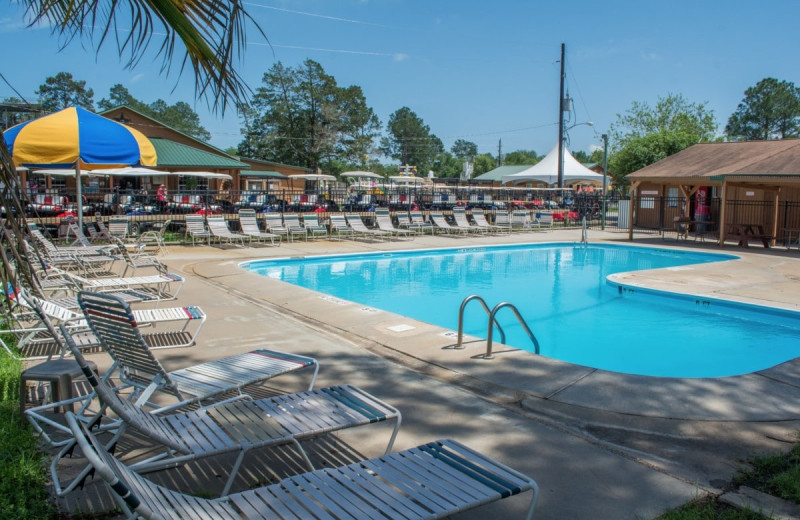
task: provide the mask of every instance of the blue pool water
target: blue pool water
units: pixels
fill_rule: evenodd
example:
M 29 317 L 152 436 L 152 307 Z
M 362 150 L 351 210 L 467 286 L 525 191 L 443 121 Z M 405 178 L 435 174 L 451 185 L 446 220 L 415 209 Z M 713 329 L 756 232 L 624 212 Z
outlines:
M 539 244 L 533 245 L 415 251 L 250 262 L 244 266 L 257 273 L 334 296 L 457 330 L 458 310 L 463 299 L 476 293 L 485 299 L 490 308 L 503 301 L 512 302 L 523 315 L 540 343 L 540 354 L 572 363 L 623 373 L 672 377 L 718 377 L 742 374 L 768 368 L 800 356 L 800 313 L 673 295 L 639 289 L 632 290 L 609 283 L 605 278 L 613 273 L 733 260 L 734 256 L 608 245 Z M 497 314 L 509 345 L 532 351 L 531 341 L 508 308 Z M 465 333 L 486 338 L 488 317 L 477 302 L 472 302 L 465 313 Z

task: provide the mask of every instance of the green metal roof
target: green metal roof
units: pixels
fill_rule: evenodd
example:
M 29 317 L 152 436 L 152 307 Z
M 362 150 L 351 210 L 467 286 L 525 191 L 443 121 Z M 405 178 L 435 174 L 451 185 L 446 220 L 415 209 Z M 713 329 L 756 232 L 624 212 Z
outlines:
M 172 167 L 212 168 L 243 169 L 250 169 L 249 165 L 234 159 L 195 148 L 164 138 L 151 137 L 150 140 L 155 148 L 157 156 L 157 167 L 165 168 Z
M 518 173 L 530 167 L 532 165 L 511 165 L 509 166 L 501 166 L 474 178 L 473 180 L 480 181 L 494 181 L 501 182 L 503 176 Z
M 276 171 L 250 170 L 248 171 L 244 171 L 239 174 L 243 177 L 273 178 L 285 179 L 289 177 Z

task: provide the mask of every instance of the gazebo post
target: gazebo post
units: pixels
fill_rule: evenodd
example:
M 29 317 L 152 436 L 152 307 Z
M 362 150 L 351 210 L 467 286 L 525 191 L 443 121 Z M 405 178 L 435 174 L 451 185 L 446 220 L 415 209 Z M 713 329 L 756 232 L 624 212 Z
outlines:
M 723 178 L 721 189 L 721 203 L 720 212 L 719 235 L 719 239 L 718 246 L 721 247 L 723 246 L 725 239 L 725 233 L 726 229 L 725 224 L 726 214 L 727 182 L 727 178 Z

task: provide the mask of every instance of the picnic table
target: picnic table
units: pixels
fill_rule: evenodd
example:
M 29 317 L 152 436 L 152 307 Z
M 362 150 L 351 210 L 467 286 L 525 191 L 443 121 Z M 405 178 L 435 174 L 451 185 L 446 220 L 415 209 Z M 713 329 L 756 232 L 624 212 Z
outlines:
M 765 233 L 762 224 L 730 224 L 726 230 L 726 238 L 734 239 L 738 239 L 738 245 L 742 247 L 749 247 L 749 240 L 760 240 L 763 244 L 764 248 L 769 248 L 775 237 Z

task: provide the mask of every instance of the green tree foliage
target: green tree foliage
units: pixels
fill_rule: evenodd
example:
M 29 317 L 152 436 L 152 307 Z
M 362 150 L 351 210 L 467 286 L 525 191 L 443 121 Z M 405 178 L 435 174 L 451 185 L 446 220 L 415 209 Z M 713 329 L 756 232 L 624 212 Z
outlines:
M 688 101 L 682 94 L 669 94 L 665 97 L 660 97 L 653 109 L 645 102 L 634 101 L 629 109 L 623 114 L 617 114 L 617 119 L 611 126 L 609 133 L 609 143 L 613 153 L 621 150 L 629 143 L 647 135 L 668 132 L 675 132 L 695 136 L 694 142 L 711 141 L 716 137 L 717 124 L 712 110 L 707 108 L 705 103 L 698 104 Z
M 451 148 L 451 153 L 456 157 L 462 160 L 472 161 L 477 155 L 477 146 L 475 143 L 460 139 L 457 139 Z
M 626 183 L 624 176 L 682 150 L 696 143 L 696 135 L 675 131 L 663 131 L 653 133 L 629 140 L 623 148 L 609 159 L 609 174 L 615 178 L 617 184 L 622 185 Z
M 172 105 L 168 105 L 164 100 L 159 99 L 149 105 L 137 99 L 122 85 L 117 84 L 110 88 L 108 99 L 104 98 L 98 102 L 98 110 L 105 111 L 120 106 L 127 106 L 172 128 L 199 140 L 206 141 L 210 140 L 211 135 L 202 125 L 199 117 L 189 104 L 179 101 Z
M 483 174 L 496 168 L 496 161 L 495 157 L 491 154 L 486 153 L 476 156 L 474 160 L 474 165 L 473 176 L 476 177 Z
M 429 126 L 408 107 L 403 107 L 392 113 L 387 124 L 387 136 L 382 138 L 380 148 L 382 153 L 398 161 L 402 164 L 416 165 L 419 172 L 424 172 L 433 169 L 434 163 L 438 155 L 444 153 L 444 147 L 440 139 L 431 133 Z
M 334 78 L 326 73 L 320 64 L 307 59 L 303 65 L 294 69 L 279 62 L 266 73 L 249 106 L 240 108 L 244 124 L 244 139 L 239 145 L 239 152 L 246 156 L 315 168 L 335 160 L 364 165 L 380 126 L 380 121 L 367 104 L 361 88 L 354 86 L 343 88 L 338 86 Z
M 441 178 L 459 178 L 464 167 L 463 160 L 446 151 L 444 151 L 435 157 L 431 168 L 434 172 L 435 176 Z M 421 176 L 427 176 L 427 170 L 417 170 Z
M 94 112 L 93 89 L 86 89 L 86 81 L 82 80 L 74 80 L 72 74 L 65 72 L 60 72 L 55 76 L 47 77 L 44 84 L 40 85 L 36 93 L 39 97 L 39 101 L 47 112 L 55 112 L 71 106 L 78 106 Z
M 725 128 L 725 132 L 729 140 L 756 140 L 783 139 L 800 135 L 800 89 L 790 82 L 786 81 L 779 81 L 774 78 L 766 78 L 746 90 L 744 98 L 730 117 Z
M 572 151 L 570 152 L 573 157 L 580 163 L 584 164 L 589 162 L 589 154 L 582 150 L 578 150 L 576 151 Z
M 503 163 L 505 165 L 533 165 L 539 162 L 542 158 L 532 150 L 517 150 L 505 155 Z

